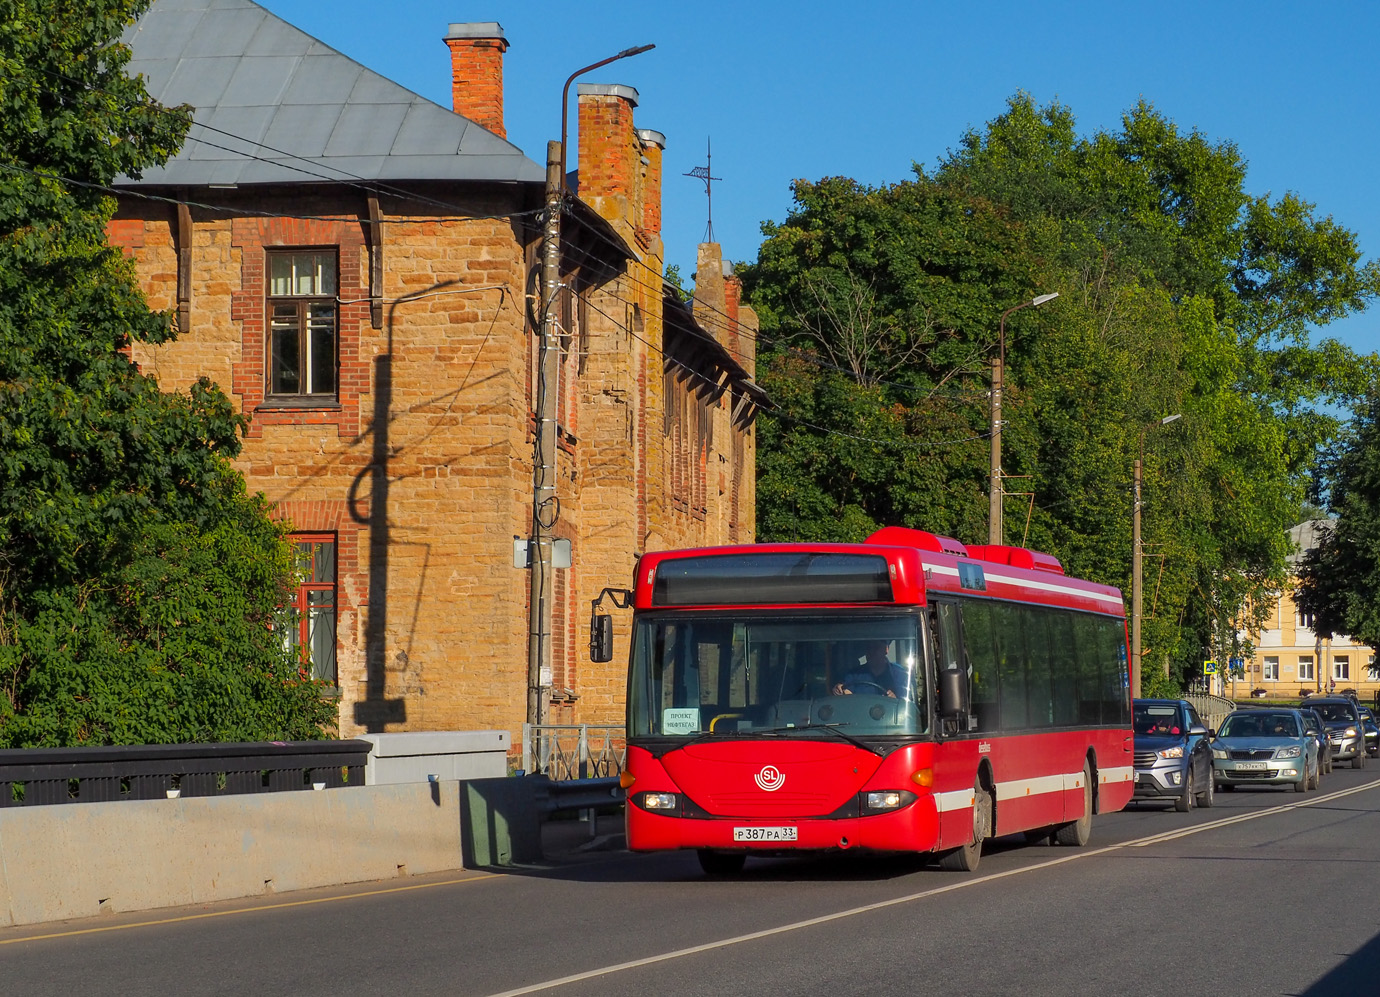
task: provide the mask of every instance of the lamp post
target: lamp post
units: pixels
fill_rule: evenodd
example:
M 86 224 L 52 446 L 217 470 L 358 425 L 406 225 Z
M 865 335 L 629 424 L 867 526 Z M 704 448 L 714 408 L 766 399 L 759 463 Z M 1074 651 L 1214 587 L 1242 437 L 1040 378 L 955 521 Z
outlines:
M 1141 510 L 1143 454 L 1143 444 L 1146 431 L 1158 425 L 1166 425 L 1181 418 L 1181 414 L 1175 413 L 1142 428 L 1138 440 L 1138 456 L 1133 465 L 1132 584 L 1132 608 L 1130 666 L 1133 699 L 1142 695 L 1141 655 L 1141 634 L 1143 590 L 1142 575 Z
M 618 60 L 647 51 L 655 45 L 646 45 L 626 50 L 573 72 L 562 87 L 561 140 L 548 142 L 541 275 L 540 339 L 534 400 L 536 427 L 534 446 L 532 518 L 528 563 L 530 573 L 527 723 L 543 724 L 545 711 L 543 688 L 550 680 L 551 610 L 553 590 L 552 540 L 559 509 L 556 493 L 557 407 L 560 351 L 556 348 L 558 331 L 555 304 L 560 285 L 560 209 L 565 190 L 565 156 L 569 86 L 578 76 Z
M 992 362 L 990 449 L 989 520 L 989 544 L 996 545 L 1002 544 L 1003 518 L 1002 504 L 1003 494 L 1001 460 L 1001 413 L 1004 372 L 1005 339 L 1004 326 L 1006 319 L 1011 313 L 1026 307 L 1037 306 L 1058 297 L 1058 292 L 1040 295 L 1002 311 L 999 324 L 999 349 Z

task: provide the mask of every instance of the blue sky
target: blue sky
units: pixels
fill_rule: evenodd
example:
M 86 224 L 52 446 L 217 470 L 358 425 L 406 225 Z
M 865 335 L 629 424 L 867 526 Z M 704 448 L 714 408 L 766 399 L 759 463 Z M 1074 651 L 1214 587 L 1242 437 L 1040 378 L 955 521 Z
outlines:
M 1379 3 L 1194 2 L 855 2 L 847 5 L 773 0 L 727 4 L 462 3 L 433 0 L 259 0 L 270 10 L 365 65 L 446 107 L 450 104 L 449 57 L 442 39 L 450 22 L 498 20 L 509 41 L 505 72 L 507 137 L 540 163 L 548 140 L 559 137 L 561 84 L 572 71 L 634 45 L 656 43 L 656 50 L 595 71 L 582 82 L 626 84 L 641 92 L 636 124 L 666 134 L 663 232 L 669 261 L 690 274 L 706 222 L 704 184 L 682 174 L 704 163 L 706 139 L 713 139 L 714 234 L 729 260 L 755 259 L 762 220 L 781 220 L 790 209 L 790 180 L 843 174 L 874 185 L 906 178 L 913 161 L 931 165 L 971 129 L 998 115 L 1011 94 L 1027 90 L 1041 105 L 1056 99 L 1072 108 L 1082 133 L 1118 127 L 1121 114 L 1143 96 L 1185 130 L 1197 127 L 1213 140 L 1233 140 L 1249 165 L 1248 188 L 1253 194 L 1295 192 L 1357 234 L 1367 259 L 1380 255 L 1380 193 L 1376 183 Z M 1364 353 L 1380 349 L 1380 305 L 1369 313 L 1334 325 L 1327 331 Z

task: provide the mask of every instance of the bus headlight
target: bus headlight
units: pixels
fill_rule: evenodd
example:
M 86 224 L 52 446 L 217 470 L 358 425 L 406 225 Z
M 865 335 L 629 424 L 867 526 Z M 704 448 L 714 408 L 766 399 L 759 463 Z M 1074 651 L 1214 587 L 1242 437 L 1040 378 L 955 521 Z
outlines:
M 676 793 L 665 793 L 647 792 L 640 795 L 643 808 L 647 810 L 673 810 L 678 808 L 678 798 Z
M 864 794 L 863 801 L 863 811 L 872 813 L 892 811 L 908 805 L 916 799 L 916 795 L 907 791 L 899 790 L 890 790 L 886 791 L 870 791 Z

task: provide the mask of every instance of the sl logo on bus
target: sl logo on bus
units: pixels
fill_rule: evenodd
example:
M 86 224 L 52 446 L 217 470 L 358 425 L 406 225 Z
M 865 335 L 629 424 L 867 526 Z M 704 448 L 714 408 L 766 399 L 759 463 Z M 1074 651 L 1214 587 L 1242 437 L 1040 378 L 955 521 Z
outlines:
M 764 791 L 771 792 L 778 790 L 785 784 L 785 774 L 773 765 L 767 765 L 754 775 L 754 780 L 757 786 Z

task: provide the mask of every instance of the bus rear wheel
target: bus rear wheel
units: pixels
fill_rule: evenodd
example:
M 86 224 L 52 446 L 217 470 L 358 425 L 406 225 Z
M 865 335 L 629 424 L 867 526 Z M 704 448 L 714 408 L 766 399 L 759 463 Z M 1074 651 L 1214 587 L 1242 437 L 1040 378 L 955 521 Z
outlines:
M 1058 826 L 1053 837 L 1058 845 L 1080 847 L 1087 843 L 1090 838 L 1092 815 L 1092 779 L 1090 767 L 1085 763 L 1083 774 L 1083 813 L 1080 819 Z
M 745 866 L 746 854 L 742 852 L 724 852 L 711 849 L 699 849 L 697 853 L 698 859 L 703 871 L 709 876 L 720 876 L 733 875 L 741 872 Z
M 939 860 L 940 868 L 947 871 L 962 872 L 971 872 L 977 869 L 980 861 L 983 842 L 990 835 L 991 823 L 991 797 L 980 784 L 975 787 L 973 811 L 973 833 L 970 842 L 941 856 Z

